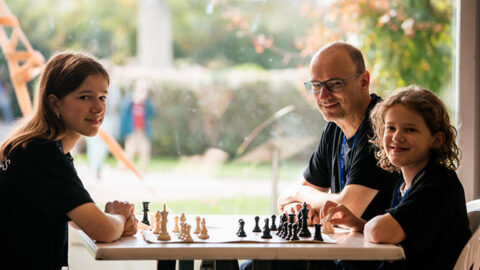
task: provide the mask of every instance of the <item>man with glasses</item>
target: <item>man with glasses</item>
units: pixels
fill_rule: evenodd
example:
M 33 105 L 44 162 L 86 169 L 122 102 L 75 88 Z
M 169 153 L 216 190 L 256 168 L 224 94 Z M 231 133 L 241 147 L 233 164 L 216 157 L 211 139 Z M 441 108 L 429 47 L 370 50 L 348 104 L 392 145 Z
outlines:
M 307 202 L 315 211 L 310 211 L 309 223 L 319 223 L 318 216 L 319 211 L 327 199 L 347 206 L 352 212 L 366 220 L 383 213 L 390 205 L 393 192 L 398 176 L 390 174 L 378 167 L 372 147 L 368 140 L 372 137 L 373 133 L 369 119 L 370 110 L 381 100 L 377 95 L 369 93 L 370 74 L 365 68 L 363 57 L 358 49 L 344 42 L 335 42 L 325 46 L 317 52 L 311 60 L 310 69 L 310 80 L 304 83 L 307 90 L 312 96 L 324 118 L 329 122 L 323 132 L 317 148 L 311 157 L 309 164 L 303 175 L 305 177 L 299 183 L 288 189 L 279 197 L 278 205 L 281 212 L 298 212 L 303 202 Z
M 373 147 L 368 140 L 374 135 L 369 118 L 370 111 L 382 99 L 376 95 L 369 93 L 370 75 L 366 69 L 362 54 L 358 49 L 344 42 L 333 42 L 320 49 L 313 57 L 310 64 L 310 80 L 304 83 L 307 91 L 311 94 L 323 116 L 328 122 L 321 136 L 319 144 L 312 156 L 300 182 L 290 187 L 281 194 L 278 200 L 279 211 L 298 214 L 304 201 L 310 206 L 308 221 L 309 225 L 313 223 L 320 223 L 319 214 L 321 208 L 327 200 L 333 201 L 345 205 L 356 215 L 368 220 L 380 214 L 384 214 L 386 209 L 389 208 L 396 184 L 400 179 L 398 175 L 391 174 L 377 166 Z M 329 262 L 299 261 L 284 261 L 269 261 L 270 269 L 329 269 L 333 268 L 348 269 L 376 269 L 378 262 L 351 262 L 341 261 Z M 240 269 L 252 269 L 252 266 L 259 266 L 260 261 L 247 261 L 241 264 Z
M 318 51 L 311 60 L 310 67 L 310 80 L 304 83 L 307 91 L 311 94 L 323 116 L 328 122 L 322 134 L 317 148 L 310 158 L 309 164 L 303 175 L 303 179 L 283 192 L 278 201 L 279 212 L 298 213 L 305 201 L 310 207 L 308 220 L 309 226 L 313 223 L 320 223 L 319 214 L 321 208 L 327 200 L 333 201 L 345 205 L 356 215 L 368 220 L 384 212 L 390 205 L 395 185 L 399 179 L 398 175 L 391 174 L 378 167 L 372 147 L 368 140 L 374 135 L 369 119 L 370 110 L 381 100 L 377 95 L 369 93 L 370 74 L 365 68 L 363 57 L 358 49 L 344 42 L 335 42 L 327 45 Z M 245 261 L 239 269 L 252 269 L 262 263 L 270 263 L 270 269 L 329 269 L 333 268 L 348 269 L 375 269 L 378 262 L 348 262 L 336 261 L 334 266 L 331 262 L 287 261 L 283 260 L 266 262 L 254 261 Z

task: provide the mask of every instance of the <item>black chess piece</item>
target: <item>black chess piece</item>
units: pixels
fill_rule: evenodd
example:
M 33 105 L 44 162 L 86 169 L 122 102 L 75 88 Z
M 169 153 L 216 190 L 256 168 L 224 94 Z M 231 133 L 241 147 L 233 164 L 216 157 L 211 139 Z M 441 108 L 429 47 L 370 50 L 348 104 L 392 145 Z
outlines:
M 298 240 L 299 240 L 298 235 L 298 226 L 295 222 L 292 226 L 292 235 L 289 240 L 291 241 Z
M 287 228 L 287 234 L 285 239 L 289 241 L 291 240 L 293 232 L 293 225 L 296 223 L 288 223 Z
M 264 221 L 265 223 L 263 233 L 264 234 L 260 237 L 263 239 L 271 239 L 272 237 L 270 233 L 271 231 L 269 227 L 269 220 L 267 217 Z
M 320 223 L 318 224 L 314 224 L 315 227 L 314 238 L 313 237 L 314 240 L 323 241 L 323 239 L 321 233 L 321 225 Z
M 240 237 L 245 237 L 247 236 L 244 229 L 245 221 L 242 219 L 240 219 L 239 222 L 239 229 L 237 233 L 237 236 Z
M 296 215 L 292 213 L 293 214 L 288 214 L 289 220 L 288 222 L 291 223 L 295 223 L 295 219 Z
M 143 206 L 143 215 L 144 213 L 142 223 L 147 224 L 145 225 L 150 225 L 150 223 L 148 219 L 149 205 L 150 202 L 142 202 Z
M 261 219 L 257 216 L 255 216 L 255 226 L 252 232 L 261 232 L 261 230 L 258 223 L 259 223 L 259 219 Z
M 282 236 L 284 231 L 283 232 L 284 227 L 285 226 L 283 226 L 287 219 L 286 215 L 284 212 L 280 217 L 280 221 L 279 230 L 277 231 L 277 235 L 281 237 Z
M 299 226 L 300 230 L 298 234 L 299 237 L 311 237 L 311 234 L 308 228 L 308 214 L 309 210 L 307 207 L 306 203 L 304 201 L 303 207 L 301 210 L 302 215 L 302 220 L 303 221 L 299 222 Z
M 272 215 L 271 217 L 272 221 L 272 223 L 270 227 L 270 230 L 273 231 L 277 231 L 277 227 L 275 223 L 276 217 L 276 215 Z
M 283 233 L 279 236 L 285 239 L 288 235 L 288 228 L 289 224 L 288 222 L 284 222 L 282 232 Z

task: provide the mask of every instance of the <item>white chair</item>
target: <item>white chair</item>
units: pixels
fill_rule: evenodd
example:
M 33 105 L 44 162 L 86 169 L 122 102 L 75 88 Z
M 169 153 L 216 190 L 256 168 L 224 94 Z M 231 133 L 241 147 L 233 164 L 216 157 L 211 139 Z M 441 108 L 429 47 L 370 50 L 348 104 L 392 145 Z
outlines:
M 465 246 L 460 255 L 455 265 L 454 270 L 469 270 L 471 269 L 476 270 L 480 269 L 480 227 L 477 227 L 475 232 Z
M 480 224 L 480 199 L 479 199 L 468 202 L 466 205 L 467 209 L 467 213 L 469 221 L 470 229 L 472 233 L 475 232 Z

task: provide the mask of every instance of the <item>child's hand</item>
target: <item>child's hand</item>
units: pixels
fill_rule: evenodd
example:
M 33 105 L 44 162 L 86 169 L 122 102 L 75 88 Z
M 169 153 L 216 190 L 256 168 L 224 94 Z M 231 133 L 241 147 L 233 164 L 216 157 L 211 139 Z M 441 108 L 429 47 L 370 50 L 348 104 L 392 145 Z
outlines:
M 363 229 L 366 222 L 362 219 L 357 217 L 344 205 L 335 203 L 331 201 L 327 201 L 322 209 L 320 214 L 322 219 L 326 218 L 333 225 L 341 225 L 350 228 L 354 231 L 359 232 L 363 232 Z
M 111 202 L 107 202 L 105 206 L 105 212 L 107 213 L 120 215 L 124 217 L 126 221 L 129 217 L 134 211 L 134 205 L 129 203 L 130 202 L 123 202 L 115 200 L 116 201 Z
M 124 230 L 122 236 L 130 236 L 136 234 L 136 233 L 138 229 L 138 221 L 134 213 L 132 213 L 128 218 L 125 223 Z

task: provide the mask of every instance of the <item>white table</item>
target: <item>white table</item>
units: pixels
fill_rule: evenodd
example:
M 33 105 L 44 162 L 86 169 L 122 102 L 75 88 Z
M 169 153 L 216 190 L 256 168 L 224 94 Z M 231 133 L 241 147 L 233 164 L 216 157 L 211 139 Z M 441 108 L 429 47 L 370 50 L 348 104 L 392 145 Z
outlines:
M 365 240 L 362 234 L 336 228 L 336 233 L 327 235 L 336 243 L 212 243 L 175 243 L 155 244 L 147 243 L 140 232 L 134 236 L 122 238 L 112 243 L 97 243 L 89 238 L 84 232 L 78 231 L 85 245 L 94 258 L 98 260 L 196 260 L 226 260 L 245 259 L 268 260 L 331 260 L 335 259 L 342 260 L 398 260 L 406 258 L 403 249 L 395 245 L 370 243 Z M 232 240 L 238 238 L 235 234 L 238 229 L 238 219 L 243 218 L 246 222 L 245 231 L 250 234 L 254 221 L 253 216 L 246 216 L 217 215 L 213 216 L 205 216 L 207 223 L 207 228 L 219 227 L 232 235 Z M 187 222 L 194 218 L 188 217 Z M 169 223 L 169 231 L 172 228 Z M 173 220 L 173 216 L 168 218 Z

